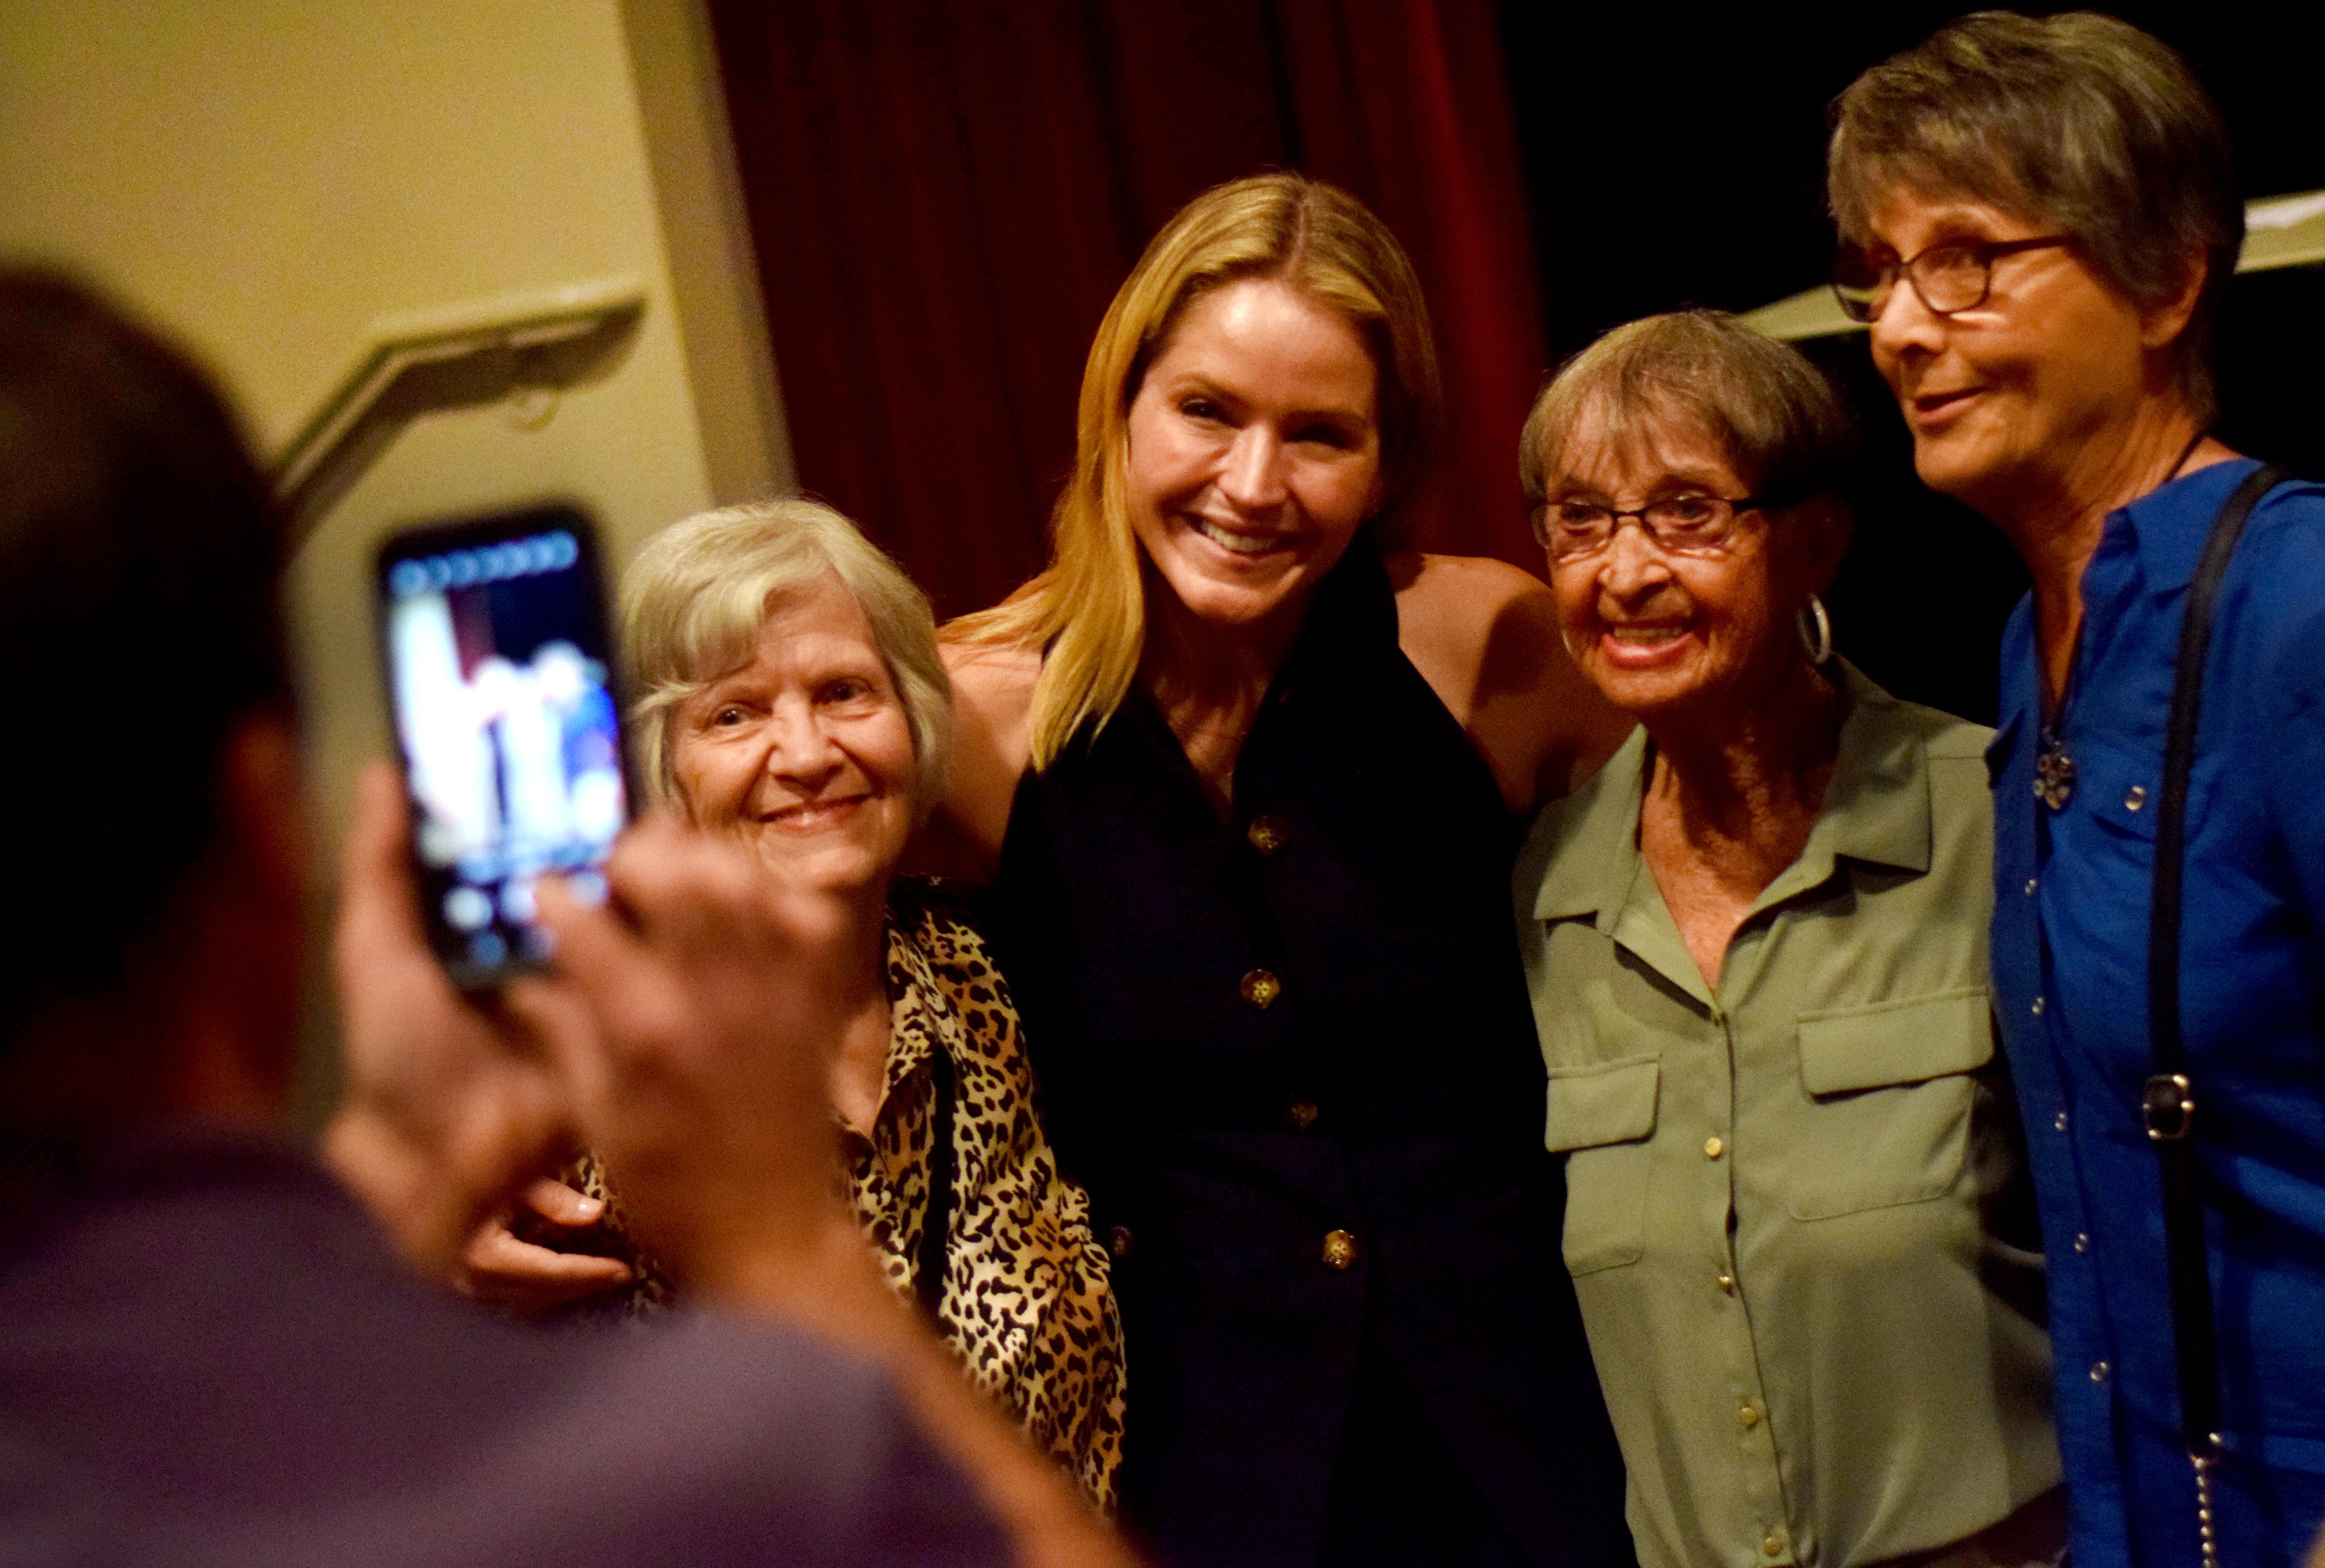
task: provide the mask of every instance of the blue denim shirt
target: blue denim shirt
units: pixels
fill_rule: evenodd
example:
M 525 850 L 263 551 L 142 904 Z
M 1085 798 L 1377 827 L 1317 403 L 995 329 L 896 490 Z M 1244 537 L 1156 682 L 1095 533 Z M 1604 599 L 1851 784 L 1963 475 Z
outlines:
M 2033 793 L 2042 710 L 2031 601 L 2020 604 L 2004 636 L 2001 726 L 1987 755 L 1997 803 L 1994 943 L 1997 1005 L 2025 1118 L 2050 1266 L 2058 1421 L 2072 1505 L 2077 1566 L 2196 1562 L 2194 1486 L 2181 1442 L 2156 1160 L 2139 1119 L 2139 1086 L 2150 1070 L 2146 963 L 2156 817 L 2176 646 L 2189 581 L 2215 515 L 2255 463 L 2237 460 L 2179 479 L 2110 515 L 2082 582 L 2085 617 L 2060 735 L 2078 773 L 2072 797 L 2054 812 Z M 2325 487 L 2280 485 L 2255 512 L 2217 603 L 2188 812 L 2181 1002 L 2206 1192 L 2229 1465 L 2221 1528 L 2227 1562 L 2296 1562 L 2325 1505 Z

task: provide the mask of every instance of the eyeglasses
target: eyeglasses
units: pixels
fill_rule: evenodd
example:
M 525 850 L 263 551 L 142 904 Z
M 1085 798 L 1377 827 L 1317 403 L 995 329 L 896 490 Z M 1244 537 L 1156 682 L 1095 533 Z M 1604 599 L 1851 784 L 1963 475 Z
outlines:
M 1553 560 L 1562 561 L 1591 555 L 1607 547 L 1624 519 L 1636 519 L 1648 538 L 1661 550 L 1680 554 L 1716 554 L 1728 548 L 1739 515 L 1779 504 L 1760 496 L 1736 498 L 1690 493 L 1653 502 L 1641 508 L 1617 509 L 1579 501 L 1552 501 L 1536 508 L 1532 518 L 1535 537 Z
M 1848 251 L 1837 261 L 1830 284 L 1844 313 L 1857 322 L 1870 323 L 1885 311 L 1896 281 L 1901 274 L 1910 282 L 1922 303 L 1933 314 L 1944 316 L 1976 308 L 1986 302 L 1990 290 L 1993 261 L 2001 256 L 2073 243 L 2068 236 L 2049 236 L 2003 242 L 1948 241 L 1931 246 L 1906 261 L 1876 264 L 1863 252 Z

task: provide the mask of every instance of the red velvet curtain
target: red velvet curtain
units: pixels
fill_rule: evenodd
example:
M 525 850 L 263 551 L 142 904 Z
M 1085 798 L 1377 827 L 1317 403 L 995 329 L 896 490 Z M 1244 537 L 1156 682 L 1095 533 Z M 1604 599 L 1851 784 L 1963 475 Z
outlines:
M 1047 515 L 1070 465 L 1081 360 L 1112 294 L 1155 229 L 1201 188 L 1266 167 L 1293 167 L 1348 188 L 1382 215 L 1411 251 L 1433 311 L 1449 394 L 1449 472 L 1419 531 L 1426 549 L 1501 556 L 1538 570 L 1515 485 L 1515 438 L 1543 366 L 1541 314 L 1499 39 L 1490 0 L 1192 0 L 1170 5 L 1140 0 L 712 0 L 711 10 L 801 484 L 855 516 L 911 570 L 948 616 L 998 600 L 1042 563 Z

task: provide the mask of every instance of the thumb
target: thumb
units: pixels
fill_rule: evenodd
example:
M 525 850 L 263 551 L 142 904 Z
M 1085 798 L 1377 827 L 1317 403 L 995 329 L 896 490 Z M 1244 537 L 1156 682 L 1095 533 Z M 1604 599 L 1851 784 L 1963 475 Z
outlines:
M 375 759 L 365 765 L 357 780 L 354 813 L 343 849 L 341 891 L 334 953 L 341 966 L 374 954 L 425 946 L 417 914 L 417 891 L 407 859 L 408 812 L 400 779 L 392 765 Z

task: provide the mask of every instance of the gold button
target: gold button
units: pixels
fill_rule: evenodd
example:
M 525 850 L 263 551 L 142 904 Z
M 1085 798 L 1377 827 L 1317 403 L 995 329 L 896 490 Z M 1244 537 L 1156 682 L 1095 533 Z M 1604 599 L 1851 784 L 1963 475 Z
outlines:
M 1134 1233 L 1129 1227 L 1118 1224 L 1111 1227 L 1107 1239 L 1110 1255 L 1117 1258 L 1127 1257 L 1132 1252 L 1134 1242 Z
M 1322 1257 L 1325 1263 L 1335 1269 L 1345 1270 L 1353 1266 L 1359 1258 L 1359 1245 L 1353 1234 L 1344 1229 L 1335 1229 L 1327 1233 L 1323 1240 Z
M 1288 842 L 1288 828 L 1282 819 L 1272 815 L 1262 815 L 1254 819 L 1246 828 L 1246 838 L 1250 844 L 1263 855 L 1274 856 Z
M 1715 1159 L 1718 1158 L 1724 1150 L 1725 1146 L 1722 1139 L 1716 1135 L 1707 1138 L 1703 1146 L 1705 1155 L 1709 1158 Z
M 1771 1532 L 1763 1541 L 1763 1548 L 1765 1554 L 1771 1557 L 1782 1556 L 1784 1547 L 1783 1538 L 1780 1533 Z
M 2074 1250 L 2079 1253 L 2089 1253 L 2091 1243 L 2089 1233 L 2078 1233 L 2073 1241 Z
M 1294 1100 L 1288 1108 L 1289 1119 L 1294 1130 L 1306 1131 L 1314 1125 L 1320 1115 L 1319 1106 L 1305 1100 Z
M 1730 1274 L 1722 1273 L 1717 1276 L 1717 1284 L 1723 1293 L 1732 1294 L 1735 1290 L 1735 1279 Z
M 2105 1383 L 2110 1375 L 2111 1369 L 2108 1362 L 2102 1360 L 2094 1364 L 2089 1372 L 2090 1380 L 2096 1383 Z
M 2126 811 L 2135 812 L 2143 808 L 2147 794 L 2143 786 L 2133 785 L 2127 790 L 2124 802 Z
M 1248 1004 L 1260 1010 L 1267 1009 L 1281 995 L 1283 988 L 1277 977 L 1264 969 L 1255 969 L 1245 974 L 1239 984 L 1240 995 Z
M 1756 1426 L 1760 1417 L 1756 1408 L 1747 1404 L 1739 1408 L 1738 1419 L 1741 1425 L 1747 1430 Z

